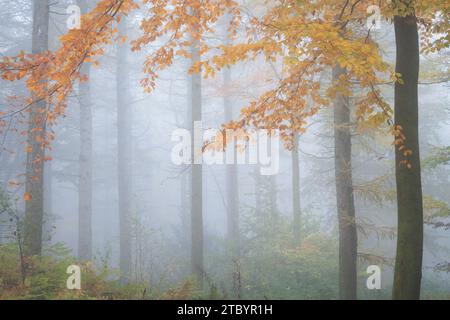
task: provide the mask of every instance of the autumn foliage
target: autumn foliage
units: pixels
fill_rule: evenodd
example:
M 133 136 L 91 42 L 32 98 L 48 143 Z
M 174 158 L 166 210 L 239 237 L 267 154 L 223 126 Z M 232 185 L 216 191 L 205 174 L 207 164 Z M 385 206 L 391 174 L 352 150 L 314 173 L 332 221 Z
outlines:
M 141 50 L 152 44 L 158 46 L 146 58 L 143 68 L 146 76 L 141 82 L 145 91 L 150 92 L 155 88 L 159 73 L 172 65 L 175 55 L 189 58 L 193 44 L 199 46 L 200 60 L 190 67 L 190 72 L 202 72 L 204 77 L 211 77 L 224 68 L 237 63 L 264 57 L 268 64 L 280 66 L 282 71 L 277 79 L 273 79 L 270 89 L 241 110 L 241 117 L 239 121 L 227 124 L 230 128 L 277 128 L 287 143 L 294 132 L 303 132 L 309 118 L 314 115 L 322 108 L 328 106 L 337 93 L 355 96 L 354 110 L 361 125 L 373 127 L 387 127 L 395 137 L 395 144 L 409 152 L 403 145 L 402 128 L 392 126 L 392 107 L 384 100 L 378 84 L 402 80 L 385 61 L 378 45 L 371 37 L 372 30 L 366 28 L 369 7 L 374 1 L 360 0 L 331 1 L 327 0 L 307 1 L 265 1 L 255 5 L 254 11 L 259 14 L 251 14 L 249 9 L 233 0 L 145 0 L 141 3 L 131 0 L 101 0 L 92 11 L 82 17 L 81 29 L 72 29 L 60 39 L 60 46 L 56 51 L 33 54 L 22 52 L 18 56 L 1 58 L 0 75 L 4 80 L 25 81 L 30 95 L 22 98 L 22 103 L 0 111 L 1 121 L 27 110 L 37 101 L 46 101 L 45 109 L 39 110 L 49 127 L 66 112 L 67 98 L 77 82 L 88 81 L 79 70 L 85 62 L 99 63 L 95 60 L 104 53 L 104 47 L 116 41 L 128 41 L 122 36 L 117 34 L 117 24 L 123 16 L 138 8 L 145 10 L 146 14 L 140 25 L 142 35 L 130 40 L 134 51 Z M 391 20 L 394 15 L 407 15 L 413 7 L 422 29 L 422 52 L 434 52 L 449 46 L 449 1 L 413 1 L 411 6 L 399 1 L 378 1 L 383 19 Z M 206 40 L 218 34 L 217 26 L 224 15 L 229 17 L 230 45 L 216 44 Z M 336 82 L 323 82 L 320 77 L 338 64 L 348 72 Z M 51 130 L 46 130 L 40 137 L 42 148 L 48 148 L 53 136 Z

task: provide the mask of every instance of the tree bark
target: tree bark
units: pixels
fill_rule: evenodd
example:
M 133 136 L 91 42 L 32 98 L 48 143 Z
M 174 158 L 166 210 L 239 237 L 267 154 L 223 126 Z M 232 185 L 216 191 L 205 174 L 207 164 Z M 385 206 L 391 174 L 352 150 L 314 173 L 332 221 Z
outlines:
M 198 283 L 201 288 L 203 287 L 204 270 L 203 263 L 203 255 L 204 251 L 203 244 L 203 196 L 202 192 L 203 184 L 203 179 L 202 164 L 196 163 L 195 158 L 202 156 L 197 154 L 198 152 L 195 147 L 195 122 L 201 123 L 202 119 L 202 101 L 201 74 L 193 73 L 191 77 L 191 85 L 190 92 L 192 116 L 192 126 L 191 130 L 192 136 L 192 155 L 191 200 L 191 254 L 192 272 L 197 278 Z M 192 55 L 192 63 L 194 64 L 200 60 L 199 49 L 199 42 L 194 40 L 191 47 Z
M 44 177 L 43 188 L 44 200 L 43 198 L 44 204 L 44 210 L 43 233 L 43 243 L 51 241 L 53 232 L 54 218 L 52 210 L 52 196 L 53 190 L 52 171 L 52 161 L 49 161 L 44 164 Z
M 32 198 L 25 204 L 24 237 L 24 249 L 26 255 L 40 255 L 42 250 L 43 209 L 44 211 L 43 186 L 45 151 L 40 140 L 45 138 L 46 122 L 45 113 L 40 112 L 46 109 L 47 105 L 45 101 L 40 101 L 35 103 L 31 107 L 30 112 L 27 144 L 31 151 L 27 153 L 25 191 Z M 49 5 L 48 0 L 43 0 L 39 1 L 34 1 L 33 10 L 32 54 L 38 54 L 48 50 L 49 10 Z
M 190 213 L 192 196 L 191 197 L 191 192 L 192 170 L 186 170 L 186 167 L 183 166 L 183 172 L 180 181 L 180 213 L 181 221 L 182 233 L 181 237 L 183 242 L 182 244 L 182 248 L 189 252 L 190 248 L 191 230 L 191 217 Z M 183 128 L 190 131 L 192 120 L 191 95 L 191 90 L 190 86 L 191 80 L 191 76 L 186 72 L 186 81 L 189 85 L 189 89 L 187 90 L 188 102 L 186 105 L 186 115 L 183 124 Z M 190 68 L 191 61 L 189 60 L 185 62 L 187 62 L 186 71 Z M 186 270 L 190 269 L 189 265 Z M 188 273 L 191 271 L 187 271 Z
M 226 182 L 227 208 L 227 238 L 232 247 L 232 251 L 233 259 L 238 258 L 239 254 L 239 206 L 238 183 L 238 169 L 236 163 L 234 164 L 230 164 L 226 166 Z M 225 123 L 231 122 L 233 119 L 233 106 L 232 101 L 226 89 L 231 84 L 231 72 L 230 68 L 224 68 L 223 74 L 225 91 L 224 98 L 224 107 Z M 230 40 L 228 35 L 229 15 L 225 15 L 226 20 L 225 27 L 225 38 L 224 45 L 226 46 L 230 45 Z M 236 152 L 240 152 L 237 149 Z
M 292 162 L 292 187 L 293 213 L 293 229 L 294 239 L 297 245 L 299 245 L 301 240 L 301 217 L 300 192 L 300 177 L 299 160 L 298 137 L 298 133 L 294 133 L 293 140 L 293 147 L 291 156 Z
M 338 92 L 334 102 L 334 129 L 335 151 L 335 171 L 336 191 L 337 207 L 339 230 L 339 298 L 343 300 L 352 300 L 357 298 L 356 287 L 357 289 L 357 233 L 355 221 L 355 210 L 352 175 L 352 160 L 351 158 L 352 150 L 350 124 L 350 117 L 349 98 Z M 340 75 L 345 75 L 346 71 L 338 66 L 333 69 L 333 81 L 338 81 Z
M 117 106 L 118 110 L 117 119 L 118 141 L 118 186 L 119 208 L 120 242 L 120 261 L 121 283 L 128 283 L 131 277 L 131 200 L 132 194 L 131 190 L 132 182 L 132 171 L 131 167 L 132 159 L 132 111 L 129 105 L 129 75 L 127 63 L 127 55 L 128 47 L 125 45 L 118 45 L 117 60 Z M 125 18 L 122 18 L 119 27 L 119 33 L 123 35 L 127 35 L 127 23 Z
M 404 151 L 396 147 L 395 157 L 396 161 L 396 178 L 398 213 L 397 249 L 394 276 L 393 299 L 420 299 L 420 294 L 422 267 L 423 241 L 423 212 L 421 178 L 420 156 L 418 132 L 418 85 L 419 63 L 419 48 L 417 22 L 414 16 L 399 17 L 395 16 L 394 21 L 397 53 L 396 54 L 396 73 L 401 73 L 404 84 L 395 83 L 395 125 L 402 127 L 402 133 L 406 138 L 404 146 L 413 152 L 411 156 L 404 156 Z M 411 165 L 409 169 L 407 164 Z
M 180 179 L 180 207 L 181 229 L 182 246 L 184 249 L 189 250 L 190 226 L 190 218 L 189 214 L 190 204 L 190 197 L 189 192 L 191 177 L 191 171 L 183 173 Z
M 269 176 L 265 176 L 264 179 L 267 179 L 268 183 L 269 191 L 269 200 L 270 214 L 272 219 L 276 219 L 278 216 L 278 208 L 277 201 L 278 193 L 277 184 L 277 180 L 275 175 L 271 175 Z
M 90 81 L 81 83 L 80 82 L 79 89 L 80 115 L 80 144 L 79 167 L 79 176 L 78 195 L 79 205 L 78 246 L 78 258 L 82 261 L 87 261 L 92 260 L 92 160 L 93 156 L 92 135 L 92 107 L 90 87 Z M 79 0 L 78 3 L 81 9 L 81 13 L 84 14 L 88 12 L 88 4 L 86 0 Z M 90 75 L 90 63 L 85 63 L 82 68 L 82 72 L 89 77 Z
M 228 239 L 232 245 L 234 254 L 238 255 L 239 247 L 239 206 L 238 183 L 238 173 L 237 169 L 236 164 L 231 164 L 226 166 L 226 184 L 227 206 L 227 235 Z M 226 122 L 231 121 L 231 105 L 227 102 L 225 102 L 225 107 L 226 113 L 225 120 Z M 229 100 L 226 97 L 225 100 Z

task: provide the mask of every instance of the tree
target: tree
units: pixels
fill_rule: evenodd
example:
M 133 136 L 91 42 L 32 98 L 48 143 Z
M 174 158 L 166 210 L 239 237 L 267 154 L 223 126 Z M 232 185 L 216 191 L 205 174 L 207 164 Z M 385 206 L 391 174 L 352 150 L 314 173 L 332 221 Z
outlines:
M 293 146 L 291 152 L 292 179 L 292 191 L 293 213 L 293 228 L 294 238 L 298 245 L 301 240 L 301 228 L 302 230 L 301 222 L 301 218 L 302 214 L 301 210 L 300 193 L 300 179 L 299 156 L 299 137 L 298 133 L 294 133 L 292 142 Z
M 198 151 L 199 142 L 201 148 L 201 142 L 195 140 L 195 134 L 193 134 L 191 144 L 192 148 L 191 154 L 192 158 L 191 189 L 191 255 L 192 273 L 196 276 L 200 287 L 203 287 L 204 268 L 203 220 L 203 168 L 201 162 L 202 155 Z M 190 91 L 191 105 L 192 115 L 191 132 L 195 132 L 200 130 L 196 127 L 202 120 L 202 86 L 201 75 L 198 73 L 193 73 L 190 82 L 191 86 Z M 194 65 L 200 61 L 200 43 L 193 35 L 193 39 L 191 47 L 192 63 Z
M 232 259 L 238 259 L 239 255 L 239 239 L 240 235 L 239 228 L 239 205 L 238 170 L 235 164 L 228 164 L 226 167 L 226 188 L 227 200 L 226 204 L 227 218 L 227 238 L 232 247 Z M 224 105 L 225 123 L 230 123 L 233 119 L 233 103 L 231 97 L 227 92 L 227 88 L 231 83 L 231 69 L 226 67 L 223 71 L 223 78 L 225 90 L 224 99 Z M 228 15 L 225 15 L 225 36 L 224 45 L 228 46 L 230 42 L 228 31 L 230 21 Z M 235 147 L 234 145 L 230 145 L 230 147 Z M 239 151 L 234 148 L 238 153 Z M 235 154 L 235 160 L 236 158 L 236 151 Z
M 27 145 L 27 151 L 25 193 L 26 206 L 25 211 L 25 229 L 24 241 L 25 253 L 28 255 L 40 255 L 42 250 L 42 235 L 44 207 L 43 185 L 45 154 L 45 142 L 46 122 L 45 111 L 48 105 L 44 99 L 33 103 L 30 109 L 29 123 Z M 49 5 L 48 0 L 34 2 L 33 13 L 32 54 L 40 54 L 48 50 L 49 10 Z
M 352 151 L 350 121 L 350 102 L 348 96 L 338 92 L 334 100 L 334 134 L 336 194 L 339 230 L 339 295 L 341 300 L 357 299 L 357 234 L 355 218 L 355 209 L 353 189 L 352 168 Z M 346 70 L 337 66 L 333 69 L 332 76 L 333 80 L 338 82 L 341 76 L 346 76 Z
M 418 88 L 419 66 L 419 41 L 416 17 L 413 13 L 403 15 L 395 15 L 394 20 L 396 43 L 396 73 L 401 74 L 402 81 L 395 84 L 395 123 L 396 127 L 404 138 L 402 145 L 396 149 L 395 158 L 398 216 L 397 248 L 394 278 L 393 299 L 420 299 L 420 294 L 422 267 L 423 235 L 423 211 L 418 123 Z M 407 1 L 408 5 L 412 5 L 412 1 Z
M 131 274 L 131 236 L 132 194 L 132 109 L 127 105 L 129 101 L 129 72 L 127 64 L 127 53 L 129 49 L 124 45 L 119 44 L 117 50 L 117 80 L 116 78 L 117 87 L 116 91 L 117 97 L 117 115 L 118 145 L 118 196 L 119 196 L 120 260 L 121 282 L 125 283 L 129 281 Z M 119 24 L 119 31 L 122 36 L 127 35 L 127 21 L 124 17 Z
M 92 107 L 90 87 L 90 81 L 79 83 L 80 122 L 80 143 L 79 166 L 78 200 L 79 205 L 78 244 L 78 258 L 82 261 L 87 261 L 92 259 L 92 193 L 93 189 L 92 182 L 92 160 L 93 156 L 92 135 Z M 86 0 L 79 0 L 78 3 L 83 14 L 88 13 L 88 4 Z M 82 72 L 86 77 L 90 77 L 91 65 L 89 62 L 83 65 Z
M 450 4 L 446 1 L 409 1 L 393 1 L 390 7 L 390 12 L 393 17 L 396 41 L 396 66 L 395 71 L 398 78 L 395 84 L 395 143 L 396 147 L 395 154 L 398 215 L 397 240 L 397 249 L 394 276 L 393 293 L 393 299 L 419 299 L 421 286 L 423 243 L 423 208 L 421 170 L 418 126 L 419 122 L 418 109 L 418 85 L 420 62 L 419 31 L 419 21 L 422 32 L 422 53 L 436 52 L 450 47 Z
M 148 17 L 141 22 L 143 35 L 133 42 L 133 49 L 138 50 L 163 38 L 161 46 L 149 55 L 144 64 L 144 72 L 148 75 L 141 83 L 148 92 L 155 87 L 158 73 L 171 65 L 175 55 L 192 58 L 192 121 L 201 120 L 201 72 L 204 77 L 214 76 L 216 72 L 242 61 L 250 61 L 261 55 L 268 61 L 281 61 L 283 65 L 283 77 L 273 82 L 270 89 L 242 109 L 240 120 L 225 125 L 229 128 L 279 128 L 282 138 L 289 142 L 294 133 L 304 132 L 308 119 L 321 109 L 330 106 L 339 96 L 349 96 L 349 89 L 355 82 L 363 94 L 353 106 L 357 120 L 384 129 L 394 111 L 383 98 L 377 84 L 386 82 L 386 77 L 396 82 L 396 121 L 405 125 L 393 128 L 398 162 L 414 173 L 407 178 L 405 168 L 397 168 L 397 183 L 412 181 L 412 185 L 399 188 L 399 246 L 394 296 L 400 296 L 399 292 L 404 292 L 408 277 L 400 274 L 403 265 L 413 264 L 413 295 L 418 296 L 417 281 L 420 261 L 412 262 L 420 250 L 404 243 L 410 237 L 420 247 L 419 236 L 412 237 L 411 228 L 417 231 L 420 218 L 419 197 L 420 165 L 413 152 L 418 151 L 414 110 L 411 119 L 404 114 L 406 103 L 416 104 L 417 96 L 414 75 L 417 67 L 407 70 L 400 60 L 405 48 L 411 47 L 415 57 L 416 51 L 414 29 L 404 27 L 414 12 L 424 31 L 424 53 L 433 52 L 449 46 L 449 2 L 444 0 L 402 1 L 380 1 L 382 15 L 388 19 L 394 18 L 397 35 L 405 35 L 408 41 L 397 38 L 399 49 L 397 70 L 403 70 L 405 74 L 390 72 L 389 66 L 383 58 L 378 45 L 367 35 L 356 34 L 347 26 L 360 23 L 367 19 L 367 7 L 373 1 L 347 0 L 331 2 L 327 0 L 305 1 L 289 0 L 274 4 L 258 15 L 247 19 L 236 2 L 228 0 L 173 0 L 169 6 L 165 1 L 143 0 L 148 5 Z M 31 94 L 54 103 L 48 116 L 62 116 L 65 98 L 75 82 L 81 79 L 79 68 L 82 64 L 102 54 L 102 46 L 111 42 L 111 35 L 116 33 L 110 26 L 137 6 L 132 0 L 102 0 L 93 11 L 85 16 L 86 26 L 63 37 L 61 48 L 54 53 L 43 55 L 5 57 L 0 65 L 3 79 L 10 80 L 26 79 Z M 201 189 L 195 189 L 192 195 L 192 232 L 192 251 L 193 271 L 198 275 L 203 274 L 203 234 L 201 202 Z M 214 26 L 225 11 L 231 14 L 230 34 L 234 34 L 238 27 L 250 24 L 244 35 L 231 45 L 206 45 L 204 38 L 214 33 Z M 326 85 L 317 80 L 319 74 L 335 68 L 341 68 L 347 71 L 338 84 Z M 201 188 L 201 166 L 193 165 L 192 185 Z M 411 223 L 404 210 L 407 197 L 418 202 L 412 207 L 415 213 Z M 33 100 L 15 113 L 20 112 L 37 102 Z

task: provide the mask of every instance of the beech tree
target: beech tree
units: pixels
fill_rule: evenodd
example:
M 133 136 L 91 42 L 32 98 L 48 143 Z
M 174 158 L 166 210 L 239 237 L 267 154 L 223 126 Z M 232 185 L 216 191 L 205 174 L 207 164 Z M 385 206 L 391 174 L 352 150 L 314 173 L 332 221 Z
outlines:
M 93 150 L 92 141 L 92 104 L 91 97 L 90 82 L 84 82 L 79 84 L 80 120 L 80 161 L 79 174 L 78 193 L 79 207 L 78 256 L 81 261 L 90 261 L 92 258 L 92 194 L 93 190 L 92 173 Z M 86 14 L 89 10 L 89 6 L 86 0 L 79 0 L 78 3 L 81 9 L 81 14 Z M 89 62 L 85 62 L 81 70 L 82 74 L 88 77 L 90 76 L 91 66 Z
M 401 82 L 397 81 L 395 85 L 395 125 L 401 133 L 404 141 L 400 148 L 396 148 L 396 176 L 398 219 L 397 249 L 394 278 L 393 299 L 420 299 L 420 294 L 422 267 L 423 235 L 423 213 L 422 194 L 418 120 L 418 89 L 419 67 L 419 40 L 416 14 L 412 11 L 413 7 L 413 1 L 400 2 L 395 0 L 394 4 L 397 11 L 394 20 L 396 43 L 396 67 L 395 72 L 401 75 Z
M 355 209 L 353 189 L 352 168 L 351 124 L 350 118 L 351 108 L 349 97 L 338 92 L 334 101 L 334 133 L 336 193 L 339 231 L 339 292 L 340 298 L 345 300 L 356 299 L 357 295 L 357 235 L 355 215 Z M 346 71 L 338 66 L 333 69 L 332 75 L 333 81 L 339 81 L 342 74 L 345 78 Z
M 240 234 L 239 225 L 239 197 L 238 174 L 238 167 L 234 164 L 232 165 L 227 165 L 226 170 L 226 188 L 227 198 L 226 207 L 227 215 L 227 234 L 228 240 L 232 247 L 232 259 L 238 259 L 240 246 L 239 241 Z M 230 68 L 225 68 L 223 71 L 223 78 L 225 90 L 224 99 L 224 122 L 229 124 L 233 119 L 233 102 L 229 94 L 227 94 L 227 89 L 231 82 L 231 72 Z M 229 23 L 229 17 L 226 13 L 225 18 L 225 26 L 224 45 L 229 45 L 230 42 L 228 33 Z M 235 159 L 237 151 L 239 150 L 235 150 Z
M 299 147 L 299 136 L 297 132 L 293 134 L 292 144 L 293 144 L 291 153 L 292 177 L 292 186 L 293 218 L 293 231 L 295 239 L 298 245 L 301 240 L 301 231 L 302 227 L 301 220 L 302 213 L 301 212 L 300 189 L 300 180 Z
M 305 1 L 286 0 L 274 3 L 259 16 L 247 17 L 237 2 L 230 0 L 204 0 L 170 1 L 144 0 L 148 14 L 141 24 L 142 35 L 132 42 L 133 50 L 138 51 L 159 40 L 163 43 L 148 55 L 143 69 L 147 77 L 140 82 L 146 91 L 150 92 L 155 88 L 158 74 L 172 65 L 176 55 L 192 59 L 192 122 L 201 120 L 201 75 L 207 78 L 237 62 L 254 60 L 258 56 L 262 56 L 268 61 L 281 61 L 283 68 L 282 79 L 274 81 L 272 88 L 258 97 L 242 110 L 239 120 L 228 123 L 223 127 L 232 129 L 263 128 L 277 128 L 286 143 L 291 143 L 294 135 L 304 132 L 309 119 L 322 109 L 334 105 L 338 110 L 351 94 L 350 88 L 355 82 L 363 95 L 352 106 L 357 121 L 389 130 L 395 138 L 398 209 L 398 241 L 393 298 L 419 298 L 422 243 L 422 215 L 419 149 L 417 139 L 417 80 L 419 49 L 418 28 L 422 28 L 424 53 L 437 51 L 449 46 L 449 2 L 443 0 L 379 1 L 381 12 L 385 19 L 394 21 L 397 44 L 397 64 L 395 72 L 384 59 L 378 44 L 367 34 L 355 33 L 349 25 L 365 23 L 367 16 L 367 7 L 372 1 L 350 0 L 331 2 L 327 0 Z M 117 30 L 113 27 L 121 18 L 137 7 L 137 3 L 131 0 L 102 0 L 92 11 L 84 16 L 81 29 L 71 31 L 61 39 L 61 47 L 53 53 L 24 55 L 3 58 L 0 68 L 2 78 L 6 80 L 26 79 L 31 98 L 18 113 L 44 100 L 51 106 L 46 115 L 50 122 L 64 113 L 65 101 L 75 82 L 87 80 L 80 72 L 81 65 L 103 54 L 102 46 L 111 43 Z M 192 270 L 202 283 L 203 273 L 202 166 L 194 163 L 192 174 Z M 348 265 L 340 265 L 349 276 L 342 276 L 340 284 L 344 298 L 354 298 L 355 255 L 356 231 L 341 228 L 342 238 L 348 240 L 348 257 L 344 259 Z M 229 44 L 207 45 L 205 38 L 214 33 L 218 19 L 226 13 L 230 15 L 229 34 L 234 35 L 246 25 L 243 36 Z M 377 84 L 395 80 L 395 111 L 383 97 Z M 328 85 L 317 80 L 317 75 L 335 69 L 335 81 Z M 346 190 L 346 218 L 354 219 L 351 192 Z M 350 175 L 341 175 L 342 167 L 337 169 L 337 180 L 343 182 L 343 190 L 351 188 Z M 347 132 L 337 129 L 337 140 L 349 138 Z M 341 157 L 350 165 L 349 150 L 344 148 Z M 31 197 L 33 189 L 26 194 L 26 200 L 37 201 L 40 197 Z M 345 112 L 336 118 L 344 123 L 347 119 Z M 395 126 L 388 125 L 395 112 Z M 32 147 L 30 154 L 39 151 Z M 342 161 L 337 154 L 337 165 Z
M 129 48 L 124 44 L 117 45 L 117 64 L 116 77 L 117 97 L 117 126 L 118 134 L 117 138 L 118 144 L 118 184 L 119 206 L 119 221 L 120 253 L 120 269 L 122 282 L 126 283 L 130 280 L 131 272 L 131 238 L 132 200 L 132 111 L 127 103 L 130 97 L 129 88 L 129 72 L 127 63 L 127 59 Z M 122 18 L 119 24 L 119 32 L 122 37 L 127 37 L 127 18 Z
M 197 277 L 200 287 L 203 287 L 204 271 L 204 258 L 203 215 L 203 167 L 201 163 L 202 154 L 198 155 L 198 147 L 200 142 L 195 140 L 195 134 L 193 134 L 191 144 L 192 148 L 191 153 L 192 160 L 191 165 L 192 166 L 191 181 L 191 253 L 192 273 Z M 192 116 L 191 132 L 195 132 L 199 130 L 198 125 L 202 120 L 202 86 L 201 75 L 198 73 L 193 73 L 190 80 L 191 85 L 190 92 Z M 195 35 L 192 35 L 193 39 L 191 46 L 192 62 L 193 66 L 200 61 L 200 44 Z
M 37 98 L 30 107 L 28 135 L 27 145 L 26 178 L 24 199 L 26 200 L 25 218 L 24 245 L 25 251 L 27 255 L 40 255 L 42 250 L 42 237 L 44 209 L 44 196 L 43 194 L 45 151 L 46 120 L 45 113 L 47 106 L 46 100 Z M 49 11 L 49 2 L 45 0 L 43 1 L 34 2 L 33 11 L 32 54 L 36 55 L 45 53 L 48 49 Z

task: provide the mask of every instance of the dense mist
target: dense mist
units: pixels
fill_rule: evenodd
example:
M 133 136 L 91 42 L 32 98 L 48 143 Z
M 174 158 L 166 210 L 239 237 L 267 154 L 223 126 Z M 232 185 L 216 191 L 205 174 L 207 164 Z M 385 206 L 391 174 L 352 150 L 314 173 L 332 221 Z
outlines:
M 414 94 L 413 47 L 399 20 L 412 16 L 383 8 L 378 26 L 367 30 L 367 1 L 356 2 L 354 12 L 341 1 L 265 2 L 188 1 L 185 9 L 180 1 L 140 1 L 0 0 L 0 102 L 0 299 L 392 299 L 450 299 L 450 161 L 449 56 L 448 43 L 438 50 L 417 53 L 419 76 Z M 69 286 L 70 266 L 79 267 L 81 283 Z M 432 33 L 419 26 L 419 34 L 431 41 L 449 30 Z M 425 19 L 438 19 L 421 7 L 416 10 Z M 432 9 L 448 18 L 448 7 Z M 325 16 L 314 18 L 317 5 Z M 295 7 L 289 15 L 283 5 Z M 399 56 L 405 50 L 411 54 Z

